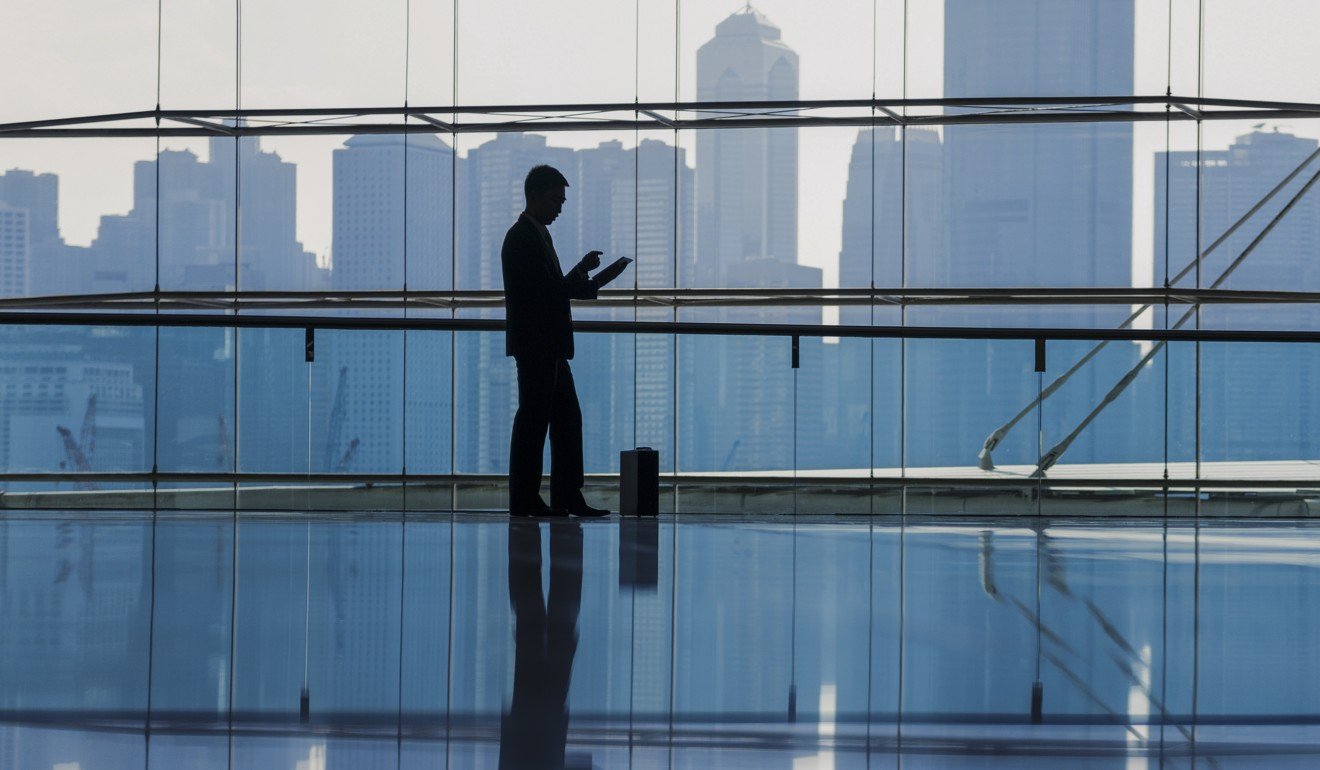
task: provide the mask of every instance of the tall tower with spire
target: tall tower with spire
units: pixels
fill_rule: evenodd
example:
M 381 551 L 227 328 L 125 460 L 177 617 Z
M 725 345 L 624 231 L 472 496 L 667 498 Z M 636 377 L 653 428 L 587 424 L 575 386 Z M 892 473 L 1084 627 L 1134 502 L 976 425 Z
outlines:
M 820 288 L 821 270 L 798 263 L 798 136 L 796 128 L 697 131 L 695 185 L 697 235 L 693 267 L 679 272 L 680 285 L 755 288 Z M 687 432 L 679 437 L 679 467 L 704 470 L 793 469 L 797 456 L 814 457 L 813 442 L 819 441 L 819 398 L 793 403 L 794 383 L 805 393 L 820 392 L 820 367 L 792 370 L 785 341 L 762 337 L 704 339 L 686 345 L 679 397 Z M 781 40 L 780 30 L 748 4 L 716 25 L 715 35 L 697 51 L 697 95 L 699 100 L 733 102 L 792 100 L 798 99 L 799 56 Z M 819 308 L 742 308 L 684 314 L 684 318 L 749 323 L 820 323 Z M 818 354 L 819 341 L 804 340 L 803 359 L 812 362 Z
M 742 261 L 768 258 L 795 264 L 797 256 L 797 194 L 798 152 L 797 129 L 698 131 L 696 151 L 697 257 L 694 274 L 686 278 L 687 285 L 727 282 L 727 273 Z M 738 101 L 791 100 L 799 98 L 799 56 L 781 40 L 780 30 L 749 4 L 717 24 L 715 35 L 697 51 L 697 96 L 698 100 Z

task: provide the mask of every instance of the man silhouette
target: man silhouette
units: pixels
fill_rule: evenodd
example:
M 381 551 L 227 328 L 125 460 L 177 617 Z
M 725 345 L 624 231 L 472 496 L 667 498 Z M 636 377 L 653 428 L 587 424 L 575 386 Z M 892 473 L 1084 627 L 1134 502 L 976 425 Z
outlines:
M 512 429 L 509 468 L 509 511 L 513 516 L 607 516 L 609 511 L 590 507 L 583 498 L 582 417 L 569 364 L 574 352 L 570 299 L 596 299 L 598 289 L 616 278 L 627 264 L 615 263 L 591 278 L 587 272 L 599 266 L 601 251 L 590 251 L 567 275 L 563 273 L 547 227 L 559 216 L 566 199 L 567 180 L 558 170 L 543 164 L 530 169 L 524 183 L 526 208 L 506 234 L 501 253 L 507 325 L 506 355 L 516 358 L 519 402 Z M 551 446 L 551 506 L 547 506 L 539 495 L 543 447 L 548 428 Z
M 548 596 L 543 598 L 540 524 L 534 521 L 510 519 L 508 530 L 508 590 L 514 617 L 515 662 L 512 701 L 501 722 L 499 770 L 558 769 L 581 764 L 591 768 L 591 762 L 567 762 L 566 751 L 569 718 L 567 706 L 577 642 L 583 570 L 583 536 L 581 524 L 571 519 L 549 522 L 550 558 Z

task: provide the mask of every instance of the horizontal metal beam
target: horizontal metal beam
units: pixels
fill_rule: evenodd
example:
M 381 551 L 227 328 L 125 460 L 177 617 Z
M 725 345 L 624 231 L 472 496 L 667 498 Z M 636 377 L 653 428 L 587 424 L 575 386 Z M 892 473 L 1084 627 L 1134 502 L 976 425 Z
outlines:
M 893 339 L 1034 340 L 1054 341 L 1083 340 L 1255 343 L 1320 343 L 1320 330 L 1152 329 L 1121 328 L 908 326 L 881 325 L 769 324 L 702 322 L 575 320 L 574 330 L 585 333 L 765 337 L 812 337 Z M 63 326 L 208 328 L 366 330 L 385 331 L 417 330 L 467 332 L 504 332 L 505 320 L 497 318 L 458 318 L 353 316 L 333 317 L 298 314 L 258 315 L 233 315 L 178 313 L 158 314 L 0 311 L 0 326 Z
M 516 122 L 492 122 L 457 124 L 447 130 L 428 125 L 406 124 L 343 124 L 335 125 L 294 123 L 265 126 L 249 126 L 232 129 L 235 136 L 340 136 L 363 135 L 524 133 L 668 131 L 679 130 L 871 127 L 879 125 L 901 125 L 888 118 L 835 116 L 831 117 L 766 116 L 755 118 L 712 120 L 674 120 L 670 128 L 651 120 L 631 120 Z M 1196 119 L 1184 113 L 1116 112 L 1078 112 L 1062 113 L 1033 112 L 1029 113 L 991 113 L 908 117 L 901 124 L 906 126 L 1096 124 L 1192 121 Z M 200 128 L 101 127 L 91 128 L 0 130 L 0 139 L 45 138 L 177 138 L 216 136 L 215 130 Z M 1320 118 L 1320 114 L 1308 111 L 1218 111 L 1201 113 L 1201 121 L 1227 120 L 1256 122 Z
M 984 477 L 869 476 L 794 476 L 790 470 L 778 475 L 757 475 L 696 472 L 660 473 L 662 486 L 691 486 L 752 487 L 769 490 L 790 487 L 910 487 L 964 489 L 1033 489 L 1039 487 L 1086 489 L 1117 488 L 1166 490 L 1219 489 L 1276 489 L 1297 490 L 1320 497 L 1320 479 L 1300 479 L 1244 477 L 1186 478 L 1156 478 L 1135 476 L 1067 477 L 988 476 Z M 153 472 L 137 472 L 26 472 L 0 473 L 0 483 L 90 483 L 121 484 L 208 484 L 233 485 L 264 484 L 300 489 L 316 487 L 341 488 L 346 485 L 442 485 L 446 484 L 499 485 L 507 483 L 507 474 L 368 473 Z M 133 488 L 97 490 L 66 490 L 61 495 L 82 494 L 91 499 L 98 495 L 133 492 Z M 587 481 L 614 481 L 618 474 L 588 474 Z M 178 492 L 186 490 L 166 488 L 161 492 Z
M 578 304 L 587 307 L 632 307 L 639 304 L 662 307 L 705 307 L 863 306 L 875 303 L 896 306 L 938 305 L 943 306 L 1083 306 L 1167 304 L 1172 305 L 1311 305 L 1320 303 L 1320 292 L 1307 291 L 1125 287 L 1016 287 L 946 288 L 852 287 L 828 288 L 659 287 L 603 290 L 598 299 Z M 171 311 L 181 309 L 212 309 L 226 311 L 334 309 L 339 310 L 392 309 L 434 310 L 499 307 L 503 305 L 504 293 L 498 290 L 385 290 L 347 291 L 155 291 L 0 298 L 0 310 Z
M 1310 119 L 1320 117 L 1320 103 L 1186 97 L 1168 95 L 1135 95 L 1127 96 L 1049 96 L 968 98 L 638 102 L 409 107 L 402 106 L 179 110 L 147 110 L 0 123 L 0 138 L 214 136 L 220 123 L 236 136 L 603 131 L 768 128 L 801 128 L 836 126 L 1096 123 L 1113 122 Z M 150 120 L 201 123 L 189 127 L 118 125 Z M 855 110 L 860 114 L 809 114 L 815 111 Z M 279 123 L 245 124 L 245 120 L 279 118 Z M 325 123 L 331 117 L 341 117 L 343 122 Z M 459 120 L 461 116 L 477 117 L 474 121 Z

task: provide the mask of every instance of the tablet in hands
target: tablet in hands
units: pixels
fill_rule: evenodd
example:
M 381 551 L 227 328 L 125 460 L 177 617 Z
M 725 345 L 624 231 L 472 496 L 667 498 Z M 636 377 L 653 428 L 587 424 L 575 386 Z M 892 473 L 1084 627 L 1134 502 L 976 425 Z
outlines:
M 633 260 L 627 257 L 621 257 L 599 272 L 595 277 L 599 287 L 603 287 L 618 277 Z

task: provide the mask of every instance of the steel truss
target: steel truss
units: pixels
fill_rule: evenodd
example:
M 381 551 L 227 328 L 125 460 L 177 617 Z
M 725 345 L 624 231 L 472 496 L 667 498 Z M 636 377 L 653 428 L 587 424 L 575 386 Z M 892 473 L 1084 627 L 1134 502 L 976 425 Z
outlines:
M 597 308 L 749 308 L 845 306 L 1022 306 L 1241 305 L 1308 306 L 1320 303 L 1320 292 L 1175 288 L 1025 288 L 653 288 L 602 290 L 598 299 L 574 304 Z M 80 311 L 103 312 L 134 311 L 212 311 L 239 312 L 260 311 L 484 310 L 504 307 L 504 293 L 496 290 L 431 291 L 427 290 L 375 290 L 363 291 L 151 291 L 122 293 L 0 298 L 0 311 Z
M 912 127 L 975 124 L 1024 124 L 1239 120 L 1266 121 L 1320 118 L 1320 104 L 1165 95 L 1095 96 L 754 101 L 708 101 L 459 106 L 397 106 L 183 110 L 159 108 L 116 113 L 0 123 L 0 138 L 103 137 L 164 137 L 375 134 L 675 130 L 849 126 Z

